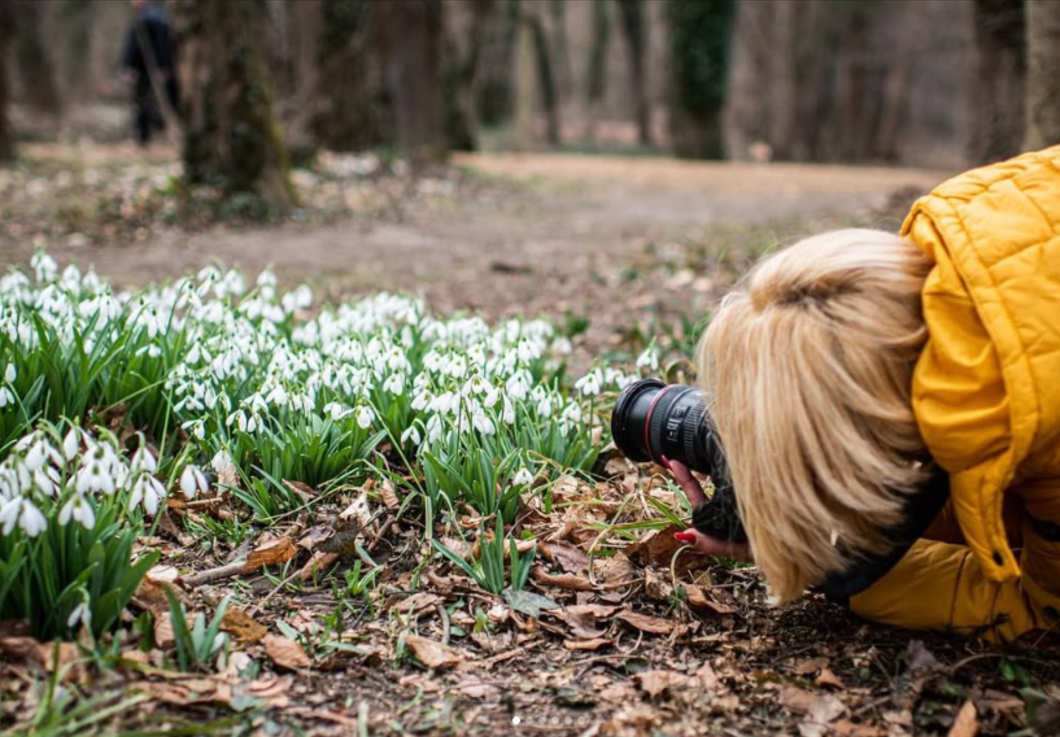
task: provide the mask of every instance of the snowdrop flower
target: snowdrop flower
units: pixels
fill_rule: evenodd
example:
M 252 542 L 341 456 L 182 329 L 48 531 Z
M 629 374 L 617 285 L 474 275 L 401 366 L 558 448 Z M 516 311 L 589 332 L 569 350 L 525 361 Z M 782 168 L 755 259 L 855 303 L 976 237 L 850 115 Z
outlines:
M 383 389 L 395 396 L 401 396 L 404 392 L 404 387 L 405 379 L 403 375 L 399 373 L 395 373 L 390 375 L 384 383 Z
M 166 489 L 157 478 L 147 473 L 142 473 L 133 485 L 131 491 L 128 504 L 130 509 L 134 509 L 142 503 L 145 511 L 152 516 L 156 515 L 160 503 L 166 496 Z
M 134 472 L 139 471 L 143 471 L 149 473 L 155 473 L 157 469 L 157 463 L 154 456 L 145 446 L 141 445 L 137 450 L 132 459 L 131 467 Z
M 7 383 L 11 384 L 15 381 L 17 377 L 17 372 L 15 364 L 7 364 L 4 374 L 4 379 Z
M 427 408 L 433 399 L 433 395 L 425 389 L 418 393 L 411 403 L 411 408 L 416 411 L 421 411 Z
M 346 408 L 337 402 L 330 402 L 324 406 L 324 412 L 333 420 L 338 421 L 343 419 L 353 413 L 353 410 Z
M 58 271 L 58 267 L 55 261 L 47 254 L 42 251 L 37 251 L 31 259 L 30 266 L 34 271 L 37 281 L 42 283 L 54 281 Z
M 492 421 L 484 412 L 480 411 L 473 414 L 472 417 L 473 424 L 476 429 L 483 434 L 488 435 L 492 435 L 495 431 L 495 427 Z
M 67 620 L 67 627 L 73 628 L 82 622 L 86 628 L 90 628 L 92 616 L 90 607 L 87 601 L 84 601 L 72 610 Z
M 516 416 L 514 407 L 508 396 L 504 396 L 503 401 L 502 421 L 509 425 L 515 424 Z
M 529 391 L 531 382 L 528 372 L 524 371 L 520 371 L 511 376 L 506 382 L 505 386 L 506 390 L 511 397 L 517 400 L 521 400 L 525 399 Z
M 659 364 L 659 356 L 654 346 L 650 346 L 640 354 L 636 360 L 636 368 L 647 368 L 652 371 L 658 370 Z
M 0 410 L 15 403 L 15 396 L 5 385 L 0 388 Z
M 355 411 L 356 421 L 358 425 L 361 429 L 368 429 L 371 425 L 374 419 L 374 414 L 370 407 L 362 405 L 357 407 Z
M 417 446 L 421 444 L 422 440 L 420 434 L 415 425 L 411 425 L 401 434 L 400 442 L 403 444 L 411 442 L 412 445 Z
M 520 467 L 519 471 L 514 475 L 510 483 L 515 486 L 528 485 L 532 484 L 534 479 L 533 475 L 524 467 Z
M 47 523 L 43 515 L 29 499 L 22 497 L 9 500 L 0 508 L 0 522 L 4 535 L 10 535 L 16 524 L 30 537 L 35 537 L 46 529 Z
M 109 495 L 114 493 L 115 489 L 114 480 L 103 463 L 97 459 L 83 466 L 76 475 L 75 486 L 77 493 L 81 495 L 97 492 L 101 492 Z
M 434 443 L 441 439 L 443 432 L 443 427 L 441 419 L 439 415 L 433 415 L 428 420 L 426 428 L 429 442 Z
M 211 466 L 216 473 L 219 473 L 230 466 L 235 465 L 230 455 L 223 449 L 220 449 L 213 457 L 210 462 Z
M 451 356 L 446 367 L 446 373 L 455 378 L 461 378 L 467 373 L 467 364 L 465 359 L 459 355 Z
M 209 483 L 200 469 L 196 466 L 192 464 L 188 464 L 184 469 L 180 478 L 180 487 L 182 492 L 186 498 L 192 499 L 200 492 L 207 493 L 210 489 Z
M 71 426 L 70 430 L 66 434 L 62 442 L 62 446 L 63 456 L 68 462 L 73 460 L 76 456 L 80 447 L 80 432 L 79 428 L 75 426 Z
M 599 394 L 601 390 L 601 381 L 602 377 L 598 371 L 594 370 L 575 382 L 575 389 L 585 396 L 595 396 Z
M 81 523 L 85 528 L 90 530 L 94 528 L 95 524 L 95 515 L 91 506 L 82 493 L 75 493 L 61 509 L 58 521 L 60 525 L 65 526 L 72 519 Z

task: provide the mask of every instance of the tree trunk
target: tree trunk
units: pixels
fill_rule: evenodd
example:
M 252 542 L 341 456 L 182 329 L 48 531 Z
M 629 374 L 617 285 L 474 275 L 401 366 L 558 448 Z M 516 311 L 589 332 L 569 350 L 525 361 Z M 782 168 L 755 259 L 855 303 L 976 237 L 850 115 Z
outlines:
M 380 128 L 369 86 L 368 71 L 370 66 L 369 39 L 373 22 L 371 0 L 322 0 L 322 34 L 319 40 L 314 115 L 310 126 L 316 142 L 330 149 L 344 151 L 360 150 L 380 142 Z
M 446 132 L 450 148 L 454 150 L 471 151 L 478 147 L 477 113 L 475 104 L 481 55 L 488 23 L 496 8 L 494 0 L 472 0 L 461 8 L 450 7 L 446 20 L 444 70 L 446 113 Z M 457 31 L 449 21 L 455 20 L 455 10 L 466 9 L 470 12 L 468 26 Z M 467 39 L 461 40 L 465 34 Z
M 608 0 L 593 0 L 592 37 L 587 72 L 586 98 L 588 103 L 588 123 L 585 137 L 590 140 L 595 134 L 595 125 L 606 91 L 606 63 L 610 41 L 611 31 Z
M 646 14 L 643 0 L 619 0 L 618 5 L 624 36 L 626 40 L 630 70 L 630 82 L 633 88 L 636 121 L 640 146 L 651 146 L 650 106 L 647 93 L 646 60 L 648 53 L 648 39 Z
M 253 193 L 271 207 L 285 208 L 293 204 L 296 198 L 289 176 L 286 148 L 273 109 L 271 82 L 258 40 L 264 5 L 258 0 L 178 0 L 172 5 L 175 32 L 181 53 L 179 62 L 186 105 L 183 156 L 185 178 L 192 183 L 206 183 L 219 187 L 228 194 Z
M 443 159 L 448 152 L 445 128 L 445 109 L 441 61 L 443 25 L 443 6 L 440 0 L 401 0 L 400 2 L 372 3 L 383 17 L 382 22 L 385 39 L 385 53 L 388 90 L 393 103 L 395 144 L 416 162 Z
M 667 5 L 671 48 L 671 83 L 670 128 L 675 152 L 678 156 L 721 159 L 725 155 L 722 115 L 726 98 L 730 40 L 735 12 L 735 0 L 700 0 L 696 2 L 670 0 Z
M 1026 0 L 1027 57 L 1026 102 L 1025 109 L 1026 125 L 1023 146 L 1024 150 L 1034 150 L 1060 143 L 1060 4 L 1054 0 Z
M 61 112 L 61 99 L 56 84 L 54 65 L 50 57 L 43 27 L 44 13 L 51 7 L 46 3 L 35 0 L 1 0 L 14 6 L 18 31 L 15 40 L 15 50 L 20 75 L 24 82 L 21 86 L 22 96 L 29 108 L 38 113 L 57 118 Z
M 976 61 L 973 67 L 972 94 L 970 95 L 972 128 L 971 142 L 969 154 L 973 164 L 982 164 L 1010 157 L 1019 152 L 1024 134 L 1024 80 L 1026 64 L 1025 55 L 1026 37 L 1023 4 L 1012 0 L 974 0 L 974 22 Z
M 558 145 L 560 141 L 560 125 L 558 104 L 550 48 L 542 19 L 538 13 L 536 4 L 524 3 L 523 22 L 529 26 L 532 35 L 538 85 L 546 119 L 546 137 L 549 145 Z
M 566 4 L 565 0 L 551 0 L 550 8 L 551 12 L 551 25 L 552 47 L 554 51 L 557 85 L 561 98 L 569 98 L 573 92 L 574 82 L 570 58 L 570 48 L 567 30 Z
M 0 163 L 12 161 L 15 157 L 15 147 L 12 133 L 7 115 L 9 96 L 9 67 L 8 62 L 15 28 L 14 17 L 14 12 L 11 4 L 0 2 Z
M 535 121 L 535 98 L 534 42 L 532 25 L 524 21 L 517 7 L 515 54 L 513 74 L 514 80 L 514 141 L 516 149 L 525 151 L 535 147 L 537 140 Z

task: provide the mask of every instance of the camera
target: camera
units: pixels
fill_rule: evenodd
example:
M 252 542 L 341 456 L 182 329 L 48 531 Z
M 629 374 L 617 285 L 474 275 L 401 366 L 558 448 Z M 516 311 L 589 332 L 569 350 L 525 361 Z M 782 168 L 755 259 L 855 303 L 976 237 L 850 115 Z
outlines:
M 709 476 L 715 489 L 713 497 L 693 510 L 693 525 L 697 530 L 715 538 L 746 543 L 747 537 L 738 515 L 736 501 L 725 456 L 709 414 L 703 393 L 694 387 L 676 384 L 668 385 L 656 379 L 646 379 L 635 382 L 624 389 L 616 401 L 611 420 L 612 435 L 616 445 L 627 457 L 636 462 L 653 462 L 664 466 L 663 457 L 680 462 L 692 470 Z

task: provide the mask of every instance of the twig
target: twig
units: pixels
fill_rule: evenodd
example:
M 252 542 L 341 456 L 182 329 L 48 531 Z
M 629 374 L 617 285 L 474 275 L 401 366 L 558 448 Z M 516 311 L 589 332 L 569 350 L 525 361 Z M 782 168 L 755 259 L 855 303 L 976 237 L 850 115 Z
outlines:
M 231 577 L 237 575 L 246 571 L 246 560 L 242 559 L 232 563 L 184 577 L 180 580 L 188 587 L 195 587 L 213 581 Z
M 443 644 L 448 645 L 450 641 L 450 619 L 448 613 L 440 602 L 434 606 L 442 621 L 443 627 L 443 638 L 442 640 Z
M 283 580 L 273 588 L 270 592 L 247 611 L 247 614 L 252 617 L 256 615 L 273 596 L 301 573 L 301 569 L 296 571 Z

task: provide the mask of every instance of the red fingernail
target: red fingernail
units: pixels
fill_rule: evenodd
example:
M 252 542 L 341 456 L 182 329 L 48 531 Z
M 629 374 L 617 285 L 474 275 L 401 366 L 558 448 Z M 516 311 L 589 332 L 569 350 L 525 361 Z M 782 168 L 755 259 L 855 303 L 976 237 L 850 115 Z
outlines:
M 672 471 L 672 470 L 669 459 L 664 455 L 662 455 L 661 458 L 663 464 L 667 469 Z
M 687 543 L 693 543 L 696 538 L 695 533 L 691 531 L 683 531 L 674 533 L 674 539 L 680 542 Z

